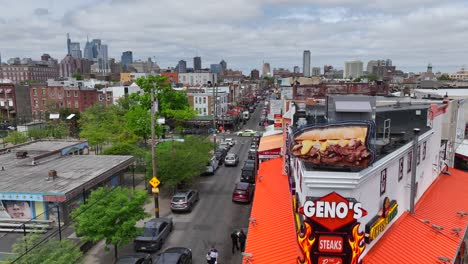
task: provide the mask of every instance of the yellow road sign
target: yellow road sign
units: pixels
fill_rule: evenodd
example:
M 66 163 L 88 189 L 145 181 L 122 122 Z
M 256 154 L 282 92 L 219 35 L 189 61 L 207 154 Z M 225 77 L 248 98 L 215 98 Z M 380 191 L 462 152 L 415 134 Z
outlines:
M 152 188 L 157 188 L 159 186 L 160 182 L 154 175 L 153 178 L 148 182 L 154 187 Z

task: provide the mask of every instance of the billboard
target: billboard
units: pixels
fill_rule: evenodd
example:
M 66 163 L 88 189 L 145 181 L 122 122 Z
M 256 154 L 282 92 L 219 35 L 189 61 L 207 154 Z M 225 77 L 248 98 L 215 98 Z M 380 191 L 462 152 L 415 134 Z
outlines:
M 298 207 L 297 201 L 293 201 L 293 205 L 297 220 L 301 215 L 306 218 L 296 225 L 298 229 L 297 239 L 303 256 L 298 258 L 297 263 L 302 264 L 326 263 L 330 264 L 334 263 L 339 264 L 356 264 L 360 263 L 360 258 L 366 247 L 365 240 L 365 233 L 359 231 L 360 224 L 358 220 L 367 215 L 367 211 L 362 207 L 361 203 L 353 199 L 348 199 L 343 197 L 336 192 L 332 192 L 322 197 L 308 197 L 301 207 Z
M 374 123 L 366 121 L 358 121 L 354 122 L 350 122 L 311 126 L 305 127 L 295 132 L 292 136 L 290 147 L 290 153 L 305 162 L 319 167 L 336 168 L 365 168 L 371 165 L 375 158 L 374 146 L 371 145 L 371 138 L 374 132 Z

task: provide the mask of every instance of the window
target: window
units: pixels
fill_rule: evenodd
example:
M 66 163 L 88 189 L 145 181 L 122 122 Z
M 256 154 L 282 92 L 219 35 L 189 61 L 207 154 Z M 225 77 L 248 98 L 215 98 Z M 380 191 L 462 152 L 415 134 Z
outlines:
M 46 89 L 44 87 L 42 90 L 42 95 L 46 95 Z
M 425 160 L 426 156 L 426 143 L 428 142 L 424 142 L 423 145 L 422 159 Z
M 407 165 L 408 163 L 407 172 L 408 173 L 412 172 L 411 171 L 412 163 L 412 151 L 410 150 L 409 154 L 408 152 L 408 158 L 407 156 L 408 160 Z
M 385 169 L 381 171 L 380 186 L 380 195 L 382 196 L 386 191 L 387 172 L 387 169 Z
M 42 106 L 45 107 L 46 105 L 46 99 L 42 99 Z
M 399 168 L 398 181 L 401 181 L 403 179 L 404 163 L 404 157 L 401 157 L 399 160 Z
M 79 108 L 79 103 L 80 102 L 76 101 L 74 103 L 75 108 Z
M 206 104 L 206 97 L 203 97 L 203 104 Z
M 38 105 L 38 101 L 36 98 L 34 101 L 34 106 L 36 107 L 40 106 Z
M 417 165 L 421 164 L 420 163 L 421 157 L 421 145 L 418 145 L 417 160 Z
M 74 97 L 78 97 L 78 91 L 74 91 Z
M 99 95 L 98 98 L 99 101 L 102 101 L 103 100 L 103 96 L 101 95 Z
M 33 95 L 36 95 L 37 97 L 37 89 L 35 88 L 33 88 Z
M 69 97 L 70 97 L 70 91 L 66 91 L 66 96 Z

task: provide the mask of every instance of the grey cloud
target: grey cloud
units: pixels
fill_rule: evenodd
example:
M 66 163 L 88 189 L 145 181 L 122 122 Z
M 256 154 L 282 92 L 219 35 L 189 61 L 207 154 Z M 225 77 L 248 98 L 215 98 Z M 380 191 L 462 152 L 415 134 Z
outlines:
M 45 16 L 49 14 L 49 13 L 48 9 L 44 8 L 37 8 L 34 10 L 34 14 L 37 16 Z

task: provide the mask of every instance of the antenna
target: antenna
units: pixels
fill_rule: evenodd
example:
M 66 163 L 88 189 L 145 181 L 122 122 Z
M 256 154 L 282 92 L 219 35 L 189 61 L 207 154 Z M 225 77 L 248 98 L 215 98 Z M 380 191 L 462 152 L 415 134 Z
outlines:
M 434 230 L 437 231 L 441 231 L 445 229 L 443 227 L 438 225 L 433 224 L 431 225 Z

